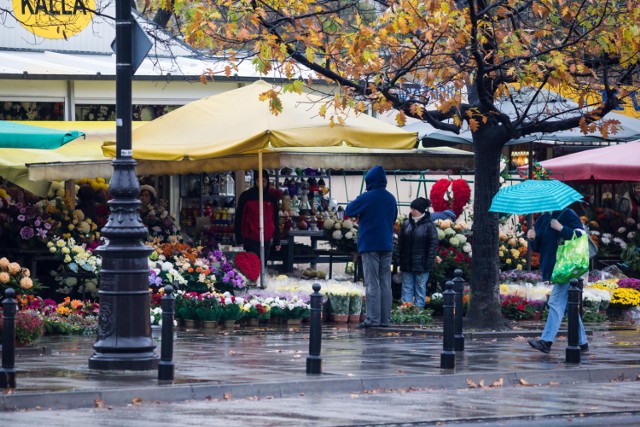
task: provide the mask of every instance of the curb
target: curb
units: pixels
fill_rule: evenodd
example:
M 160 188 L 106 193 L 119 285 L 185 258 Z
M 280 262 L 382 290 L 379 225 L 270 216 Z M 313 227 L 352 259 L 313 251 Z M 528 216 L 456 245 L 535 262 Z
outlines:
M 640 380 L 640 367 L 603 368 L 581 369 L 577 366 L 558 370 L 541 370 L 522 373 L 512 371 L 456 374 L 443 370 L 441 375 L 416 375 L 409 377 L 388 377 L 355 379 L 345 378 L 331 378 L 329 373 L 318 376 L 309 375 L 299 381 L 234 384 L 223 384 L 161 385 L 149 387 L 118 389 L 119 388 L 82 391 L 35 393 L 7 394 L 0 397 L 0 411 L 10 411 L 32 409 L 63 409 L 97 407 L 124 406 L 130 405 L 134 402 L 177 402 L 190 400 L 217 399 L 223 400 L 253 397 L 272 397 L 276 398 L 339 393 L 362 393 L 378 390 L 392 391 L 402 389 L 455 389 L 553 385 Z

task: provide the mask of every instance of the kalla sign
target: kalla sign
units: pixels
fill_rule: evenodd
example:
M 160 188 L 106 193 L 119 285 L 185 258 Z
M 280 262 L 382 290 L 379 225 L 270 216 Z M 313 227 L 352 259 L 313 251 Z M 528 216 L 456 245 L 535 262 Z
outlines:
M 77 34 L 86 28 L 92 20 L 96 9 L 95 0 L 13 0 L 13 9 L 17 20 L 30 32 L 40 37 L 51 39 L 66 39 Z

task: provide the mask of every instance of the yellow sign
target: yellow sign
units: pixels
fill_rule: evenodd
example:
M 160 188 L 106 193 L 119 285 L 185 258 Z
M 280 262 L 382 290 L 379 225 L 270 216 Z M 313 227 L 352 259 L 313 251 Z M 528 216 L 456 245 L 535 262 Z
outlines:
M 92 20 L 95 12 L 95 0 L 13 0 L 13 7 L 17 20 L 30 32 L 41 37 L 51 39 L 66 39 L 77 34 L 86 28 Z

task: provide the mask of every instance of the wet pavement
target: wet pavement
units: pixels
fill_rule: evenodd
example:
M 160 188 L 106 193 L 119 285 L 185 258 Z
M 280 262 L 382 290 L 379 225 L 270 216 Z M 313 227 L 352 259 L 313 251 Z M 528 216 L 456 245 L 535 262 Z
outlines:
M 23 348 L 16 357 L 17 389 L 0 397 L 0 408 L 7 410 L 88 408 L 86 414 L 116 406 L 124 416 L 136 417 L 136 411 L 153 411 L 153 402 L 177 402 L 170 405 L 177 415 L 186 411 L 218 414 L 221 424 L 228 423 L 251 400 L 251 411 L 272 409 L 267 424 L 294 425 L 298 414 L 311 424 L 336 425 L 354 423 L 395 422 L 415 420 L 464 419 L 494 415 L 512 416 L 561 414 L 576 408 L 575 400 L 566 393 L 566 385 L 571 384 L 570 390 L 591 390 L 591 400 L 581 400 L 580 408 L 593 408 L 592 412 L 618 413 L 640 395 L 640 329 L 632 325 L 588 325 L 591 351 L 582 355 L 581 364 L 565 364 L 566 337 L 559 336 L 549 356 L 531 349 L 526 341 L 540 334 L 541 324 L 530 324 L 517 330 L 491 333 L 466 332 L 465 351 L 457 354 L 455 370 L 440 369 L 442 341 L 437 325 L 430 329 L 393 328 L 362 331 L 349 326 L 324 326 L 322 345 L 323 374 L 309 376 L 305 371 L 309 345 L 308 327 L 238 327 L 231 331 L 177 330 L 174 354 L 176 370 L 174 384 L 158 384 L 156 372 L 104 372 L 88 370 L 88 362 L 95 337 L 59 336 L 42 338 L 38 346 L 43 352 Z M 308 407 L 320 402 L 330 403 L 333 399 L 338 406 L 345 404 L 351 408 L 352 415 L 333 407 L 316 423 L 310 421 Z M 397 403 L 397 407 L 418 407 L 385 418 L 381 395 Z M 609 387 L 613 391 L 620 389 L 620 398 L 608 399 L 592 392 L 606 393 Z M 427 417 L 417 402 L 427 400 L 432 409 Z M 288 408 L 282 415 L 288 422 L 279 419 L 281 404 Z M 161 353 L 158 330 L 153 335 L 158 342 L 157 354 Z M 5 412 L 0 419 L 14 420 L 10 412 Z M 109 422 L 106 414 L 104 425 L 129 425 Z M 496 401 L 505 407 L 496 412 Z M 136 402 L 145 402 L 144 409 L 138 408 Z M 544 397 L 555 396 L 550 405 Z M 271 399 L 279 401 L 277 412 Z M 210 402 L 224 402 L 214 408 Z

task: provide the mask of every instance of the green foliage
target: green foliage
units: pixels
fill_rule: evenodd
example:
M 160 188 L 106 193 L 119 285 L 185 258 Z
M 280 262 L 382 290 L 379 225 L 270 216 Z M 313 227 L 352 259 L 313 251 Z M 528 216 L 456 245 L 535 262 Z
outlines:
M 427 325 L 432 323 L 432 310 L 421 308 L 410 303 L 405 303 L 394 308 L 391 314 L 391 322 L 395 324 L 408 324 Z

